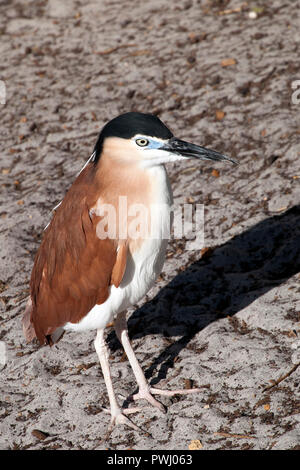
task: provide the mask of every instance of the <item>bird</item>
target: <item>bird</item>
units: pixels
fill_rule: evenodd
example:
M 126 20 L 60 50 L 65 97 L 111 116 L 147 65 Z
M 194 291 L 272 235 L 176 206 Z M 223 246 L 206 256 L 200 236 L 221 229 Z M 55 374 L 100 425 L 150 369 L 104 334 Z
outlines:
M 116 117 L 106 123 L 100 132 L 91 155 L 62 200 L 55 208 L 51 221 L 44 230 L 42 240 L 35 257 L 30 280 L 30 295 L 22 318 L 23 332 L 28 343 L 36 338 L 41 345 L 52 345 L 58 342 L 66 331 L 77 332 L 96 330 L 94 344 L 100 363 L 109 399 L 110 431 L 116 425 L 123 424 L 140 431 L 128 415 L 141 409 L 137 407 L 121 408 L 114 390 L 108 357 L 108 350 L 105 338 L 105 328 L 113 323 L 116 334 L 124 349 L 134 374 L 138 387 L 138 392 L 130 396 L 131 402 L 143 399 L 164 413 L 166 407 L 153 396 L 197 393 L 201 389 L 165 390 L 150 386 L 137 359 L 129 339 L 126 317 L 127 310 L 139 302 L 154 284 L 163 269 L 168 240 L 164 235 L 170 223 L 170 209 L 173 203 L 172 190 L 165 166 L 166 163 L 193 159 L 237 163 L 236 161 L 216 151 L 176 138 L 171 131 L 156 115 L 138 112 L 127 112 Z M 143 216 L 135 218 L 137 208 L 142 208 Z

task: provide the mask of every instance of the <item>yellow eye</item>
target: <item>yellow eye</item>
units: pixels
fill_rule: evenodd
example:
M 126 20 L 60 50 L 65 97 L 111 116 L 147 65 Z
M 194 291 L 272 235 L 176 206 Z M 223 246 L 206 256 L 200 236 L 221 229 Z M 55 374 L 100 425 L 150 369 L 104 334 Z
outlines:
M 139 138 L 138 140 L 137 138 L 135 142 L 138 143 L 136 144 L 142 147 L 144 147 L 148 145 L 149 143 L 149 141 L 147 139 L 143 138 Z

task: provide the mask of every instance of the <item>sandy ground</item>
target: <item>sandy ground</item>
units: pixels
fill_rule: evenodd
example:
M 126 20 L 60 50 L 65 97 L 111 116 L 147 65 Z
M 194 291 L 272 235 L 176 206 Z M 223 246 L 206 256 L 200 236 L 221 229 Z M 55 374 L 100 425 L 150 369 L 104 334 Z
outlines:
M 6 83 L 6 104 L 0 104 L 1 134 L 0 177 L 0 309 L 0 345 L 6 345 L 7 359 L 1 370 L 0 449 L 188 449 L 191 441 L 199 440 L 203 449 L 300 449 L 299 353 L 296 348 L 299 341 L 300 197 L 300 107 L 291 84 L 300 77 L 299 66 L 300 32 L 299 10 L 293 0 L 253 1 L 200 0 L 140 2 L 136 0 L 114 1 L 53 0 L 0 2 L 0 79 Z M 58 203 L 91 152 L 100 128 L 110 118 L 129 110 L 158 113 L 178 137 L 211 147 L 239 160 L 240 166 L 187 162 L 168 167 L 177 205 L 187 202 L 205 203 L 205 247 L 210 250 L 187 250 L 183 240 L 171 240 L 162 276 L 144 301 L 133 310 L 128 323 L 133 346 L 152 385 L 168 388 L 194 386 L 202 387 L 202 393 L 187 397 L 162 398 L 169 411 L 164 415 L 148 406 L 132 418 L 149 436 L 121 426 L 115 429 L 107 442 L 102 441 L 110 418 L 100 409 L 109 403 L 93 344 L 94 333 L 66 334 L 61 342 L 51 349 L 23 342 L 20 319 L 25 303 L 34 256 L 52 208 Z M 113 378 L 120 404 L 136 387 L 133 376 L 112 328 L 107 330 Z

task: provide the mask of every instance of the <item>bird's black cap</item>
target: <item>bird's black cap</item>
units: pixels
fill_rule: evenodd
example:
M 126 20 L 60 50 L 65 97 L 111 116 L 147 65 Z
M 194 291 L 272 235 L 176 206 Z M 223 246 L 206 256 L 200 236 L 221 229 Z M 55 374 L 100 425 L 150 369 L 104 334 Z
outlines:
M 120 115 L 110 121 L 105 125 L 100 133 L 94 149 L 95 155 L 93 160 L 96 164 L 101 154 L 104 140 L 108 137 L 119 137 L 129 139 L 138 134 L 146 135 L 163 139 L 169 139 L 174 136 L 172 133 L 158 117 L 154 115 L 136 112 L 129 112 Z

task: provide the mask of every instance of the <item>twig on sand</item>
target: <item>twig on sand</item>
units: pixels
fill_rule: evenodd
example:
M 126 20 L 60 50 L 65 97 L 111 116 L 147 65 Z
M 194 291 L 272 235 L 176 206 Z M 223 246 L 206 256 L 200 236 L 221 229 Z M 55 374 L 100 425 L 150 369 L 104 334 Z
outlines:
M 267 386 L 263 389 L 263 393 L 264 392 L 268 390 L 269 390 L 277 385 L 284 380 L 289 376 L 299 367 L 300 363 L 296 364 L 285 374 L 278 379 L 276 380 L 272 380 L 272 384 Z
M 219 12 L 219 15 L 226 15 L 234 13 L 238 13 L 242 11 L 242 10 L 248 6 L 248 4 L 249 3 L 245 2 L 238 7 L 231 9 L 224 10 Z
M 234 434 L 226 432 L 214 432 L 214 435 L 217 436 L 233 438 L 250 439 L 255 439 L 255 436 L 252 436 L 244 434 Z

